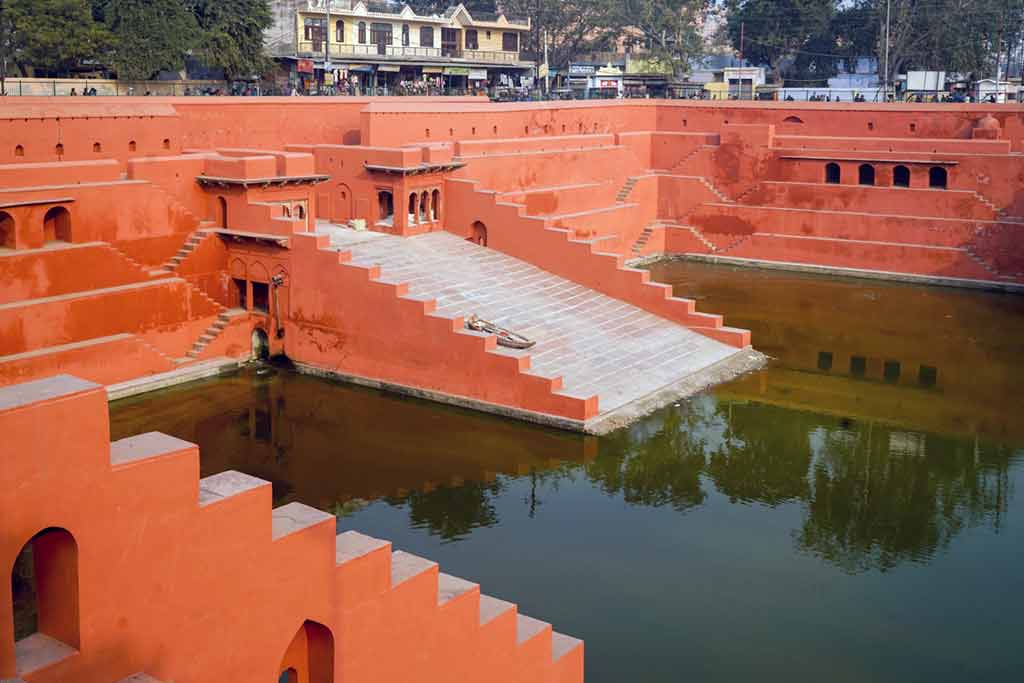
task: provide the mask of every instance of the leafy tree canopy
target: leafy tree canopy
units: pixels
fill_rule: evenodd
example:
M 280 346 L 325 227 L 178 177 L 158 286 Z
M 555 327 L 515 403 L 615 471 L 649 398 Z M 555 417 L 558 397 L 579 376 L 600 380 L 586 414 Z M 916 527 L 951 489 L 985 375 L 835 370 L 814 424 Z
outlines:
M 30 67 L 52 74 L 65 74 L 89 62 L 102 59 L 111 44 L 111 37 L 103 26 L 94 21 L 89 0 L 1 0 L 0 5 L 0 56 L 9 64 L 14 66 L 24 75 L 28 75 Z
M 195 18 L 179 0 L 107 0 L 102 7 L 102 17 L 115 39 L 112 64 L 120 77 L 131 79 L 148 79 L 161 70 L 179 71 L 184 68 L 185 60 L 196 41 L 197 25 Z

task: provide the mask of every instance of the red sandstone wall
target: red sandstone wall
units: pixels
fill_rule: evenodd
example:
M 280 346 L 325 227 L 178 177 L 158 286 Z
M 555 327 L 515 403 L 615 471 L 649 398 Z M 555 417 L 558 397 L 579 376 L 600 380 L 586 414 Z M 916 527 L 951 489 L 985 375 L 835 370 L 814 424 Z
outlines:
M 26 304 L 13 303 L 0 306 L 0 355 L 15 354 L 46 347 L 83 341 L 129 331 L 180 325 L 201 316 L 212 315 L 217 312 L 214 304 L 192 290 L 182 280 L 172 279 L 141 285 L 131 285 L 125 288 L 73 295 Z
M 150 278 L 144 271 L 107 245 L 99 244 L 86 245 L 46 250 L 16 251 L 0 254 L 0 305 L 24 300 L 62 295 L 82 290 L 83 285 L 89 288 L 103 288 L 145 281 Z M 83 282 L 82 272 L 89 273 L 88 282 Z
M 527 362 L 497 353 L 494 338 L 462 330 L 462 322 L 431 316 L 434 304 L 406 297 L 404 287 L 376 280 L 376 269 L 345 265 L 345 255 L 319 249 L 316 237 L 295 236 L 291 253 L 292 286 L 285 347 L 290 359 L 334 371 L 507 406 L 584 421 L 596 415 L 596 396 L 586 401 L 553 394 L 561 388 L 559 379 L 529 375 Z
M 478 221 L 484 223 L 488 231 L 488 246 L 536 265 L 555 274 L 679 323 L 724 342 L 742 347 L 749 344 L 749 332 L 722 327 L 722 317 L 695 312 L 695 304 L 692 300 L 672 298 L 670 287 L 650 282 L 649 272 L 622 268 L 622 257 L 617 254 L 601 253 L 601 247 L 572 239 L 566 230 L 547 227 L 546 220 L 521 216 L 521 206 L 497 203 L 494 193 L 479 191 L 475 184 L 469 181 L 451 180 L 446 185 L 449 209 L 446 225 L 448 230 L 467 238 L 472 235 L 472 225 Z

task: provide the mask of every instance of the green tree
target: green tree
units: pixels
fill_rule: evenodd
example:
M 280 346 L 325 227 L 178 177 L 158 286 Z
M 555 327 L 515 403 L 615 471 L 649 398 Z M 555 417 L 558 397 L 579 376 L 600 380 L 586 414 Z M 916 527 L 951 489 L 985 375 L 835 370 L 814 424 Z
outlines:
M 836 32 L 841 48 L 855 48 L 863 54 L 877 55 L 881 71 L 885 69 L 886 26 L 888 13 L 888 76 L 891 83 L 897 75 L 910 70 L 939 70 L 977 77 L 995 75 L 997 58 L 1005 70 L 1009 55 L 1019 49 L 1024 31 L 1024 0 L 932 0 L 927 3 L 909 0 L 859 0 L 841 11 L 837 19 Z
M 791 77 L 819 80 L 834 74 L 836 58 L 835 40 L 832 34 L 832 21 L 836 10 L 837 0 L 726 0 L 728 33 L 734 48 L 742 51 L 744 58 L 755 64 L 766 64 L 778 79 L 784 72 Z
M 200 33 L 196 54 L 209 65 L 223 68 L 228 78 L 247 77 L 260 74 L 269 67 L 269 59 L 264 50 L 264 31 L 274 23 L 268 0 L 186 0 L 197 21 Z
M 624 0 L 614 4 L 616 11 L 612 15 L 612 20 L 605 30 L 616 35 L 628 35 L 638 40 L 654 59 L 671 65 L 676 73 L 685 71 L 690 58 L 701 53 L 703 47 L 702 38 L 697 28 L 710 3 L 706 0 Z
M 610 39 L 615 31 L 609 28 L 617 25 L 618 3 L 611 0 L 511 0 L 502 6 L 509 16 L 528 17 L 531 21 L 531 33 L 524 39 L 522 47 L 526 52 L 532 52 L 538 60 L 543 58 L 545 38 L 549 48 L 549 63 L 555 67 L 563 67 L 579 55 L 608 47 Z
M 196 40 L 197 26 L 195 19 L 180 0 L 108 0 L 100 9 L 104 21 L 114 36 L 115 42 L 112 63 L 120 78 L 135 79 L 148 79 L 161 70 L 180 70 L 184 68 L 185 60 Z
M 110 37 L 103 27 L 94 21 L 89 0 L 3 0 L 0 6 L 0 57 L 7 65 L 14 65 L 23 76 L 28 76 L 31 68 L 53 75 L 65 75 L 85 63 L 101 60 L 110 44 Z

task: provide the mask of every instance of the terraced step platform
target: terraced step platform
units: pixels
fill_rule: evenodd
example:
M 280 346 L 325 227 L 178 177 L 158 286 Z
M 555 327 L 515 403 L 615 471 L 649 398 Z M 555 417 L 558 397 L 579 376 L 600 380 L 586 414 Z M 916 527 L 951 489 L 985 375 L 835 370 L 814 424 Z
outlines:
M 380 266 L 380 280 L 408 284 L 410 297 L 436 300 L 436 315 L 452 319 L 474 314 L 536 341 L 535 347 L 525 351 L 502 349 L 508 355 L 530 357 L 530 373 L 563 378 L 561 393 L 580 398 L 598 397 L 598 417 L 590 422 L 624 422 L 635 415 L 735 375 L 742 360 L 751 358 L 751 350 L 737 349 L 675 323 L 552 274 L 526 262 L 464 240 L 446 231 L 408 238 L 351 230 L 321 224 L 320 231 L 330 232 L 332 249 L 351 253 L 353 265 Z

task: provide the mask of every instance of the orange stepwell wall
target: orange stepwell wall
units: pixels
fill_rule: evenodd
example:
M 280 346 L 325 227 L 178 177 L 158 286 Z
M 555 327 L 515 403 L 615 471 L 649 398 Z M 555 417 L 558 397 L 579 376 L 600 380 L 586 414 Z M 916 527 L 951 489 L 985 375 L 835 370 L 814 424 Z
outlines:
M 174 278 L 115 288 L 0 306 L 0 354 L 9 355 L 46 347 L 66 344 L 128 332 L 139 332 L 147 329 L 184 324 L 191 320 L 217 313 L 216 305 L 190 288 L 183 280 Z
M 649 129 L 665 132 L 678 131 L 717 131 L 727 124 L 769 124 L 777 126 L 778 135 L 862 137 L 936 139 L 970 139 L 977 121 L 988 114 L 1000 121 L 1003 140 L 1010 140 L 1014 152 L 1024 152 L 1024 121 L 1021 117 L 1024 105 L 881 103 L 747 102 L 661 101 L 657 107 L 656 125 Z
M 597 416 L 597 397 L 585 399 L 555 395 L 561 388 L 561 379 L 529 374 L 529 358 L 517 358 L 497 352 L 494 337 L 463 330 L 463 321 L 431 316 L 437 304 L 406 296 L 406 286 L 377 280 L 377 269 L 346 264 L 349 254 L 323 250 L 327 245 L 327 237 L 297 236 L 292 238 L 290 304 L 285 346 L 289 359 L 338 372 L 486 402 L 581 421 Z
M 522 215 L 523 208 L 519 205 L 497 202 L 495 193 L 479 190 L 475 182 L 450 179 L 445 185 L 448 210 L 446 229 L 465 238 L 471 237 L 473 224 L 480 220 L 488 229 L 488 246 L 533 264 L 550 272 L 688 327 L 708 336 L 738 347 L 748 346 L 750 342 L 750 331 L 724 327 L 720 316 L 695 312 L 695 301 L 671 297 L 670 286 L 650 282 L 649 272 L 622 267 L 623 256 L 613 253 L 601 253 L 601 249 L 585 242 L 571 239 L 568 230 L 551 228 L 546 220 Z
M 836 185 L 821 183 L 794 183 L 769 181 L 760 183 L 756 189 L 744 196 L 743 203 L 797 209 L 830 210 L 915 216 L 920 217 L 942 217 L 964 219 L 992 220 L 996 218 L 996 212 L 993 207 L 985 204 L 975 193 L 970 191 L 854 185 Z
M 477 103 L 420 102 L 393 98 L 372 102 L 361 113 L 361 135 L 363 144 L 378 146 L 397 146 L 414 142 L 450 142 L 479 139 L 500 139 L 581 134 L 602 134 L 654 129 L 656 106 L 654 101 L 549 103 L 521 103 L 495 104 L 484 101 Z
M 0 252 L 0 304 L 30 299 L 56 296 L 83 290 L 104 288 L 144 281 L 150 279 L 143 271 L 107 245 L 94 243 L 36 250 Z
M 4 386 L 60 374 L 72 374 L 100 384 L 112 384 L 153 374 L 171 371 L 176 367 L 170 359 L 134 335 L 120 334 L 86 343 L 74 344 L 59 348 L 49 348 L 43 351 L 0 357 L 0 385 Z
M 517 613 L 514 606 L 481 595 L 478 586 L 441 574 L 436 564 L 391 549 L 389 543 L 350 532 L 338 535 L 336 518 L 295 502 L 273 511 L 271 483 L 232 471 L 200 479 L 198 447 L 155 432 L 110 443 L 107 392 L 101 387 L 66 375 L 0 390 L 0 430 L 5 435 L 0 456 L 0 566 L 11 567 L 23 546 L 38 532 L 58 527 L 72 536 L 78 613 L 57 611 L 53 619 L 76 639 L 77 652 L 27 678 L 35 683 L 66 681 L 118 681 L 140 671 L 176 683 L 277 679 L 284 666 L 299 664 L 303 681 L 313 671 L 313 682 L 357 680 L 363 683 L 462 681 L 469 683 L 582 683 L 583 645 Z M 0 678 L 17 675 L 11 617 L 0 618 Z M 0 615 L 11 615 L 11 592 L 0 590 Z M 518 636 L 530 623 L 539 625 L 527 638 Z

